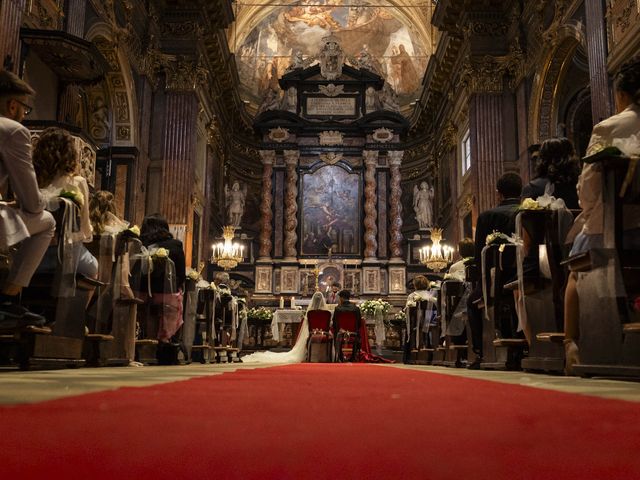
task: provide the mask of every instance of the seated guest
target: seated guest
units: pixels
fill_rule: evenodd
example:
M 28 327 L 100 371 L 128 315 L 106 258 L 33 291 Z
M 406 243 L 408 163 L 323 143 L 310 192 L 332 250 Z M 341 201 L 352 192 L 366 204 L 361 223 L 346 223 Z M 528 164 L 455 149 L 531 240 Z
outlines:
M 609 146 L 621 147 L 625 140 L 638 135 L 640 131 L 640 58 L 637 58 L 621 67 L 614 80 L 614 89 L 617 114 L 601 122 L 594 127 L 586 155 L 592 155 Z M 576 220 L 574 226 L 579 232 L 575 238 L 570 256 L 576 255 L 603 246 L 603 224 L 602 175 L 599 164 L 584 164 L 578 183 L 578 195 L 582 213 Z M 579 335 L 578 321 L 579 317 L 578 293 L 576 287 L 577 276 L 573 271 L 569 277 L 565 293 L 565 334 L 566 374 L 573 374 L 573 365 L 580 363 L 576 341 Z M 623 240 L 624 248 L 640 248 L 640 210 L 631 206 L 623 214 L 624 225 Z M 623 151 L 627 155 L 639 155 L 640 151 Z
M 506 173 L 500 177 L 497 183 L 497 189 L 499 201 L 499 205 L 480 214 L 477 221 L 475 234 L 474 263 L 481 269 L 481 253 L 486 244 L 486 237 L 494 231 L 500 232 L 509 235 L 515 231 L 515 220 L 518 210 L 522 188 L 522 182 L 520 176 L 514 173 Z M 469 296 L 467 300 L 468 319 L 472 334 L 473 349 L 476 354 L 476 360 L 467 368 L 478 369 L 482 360 L 482 353 L 483 313 L 474 302 L 482 298 L 482 280 Z
M 150 299 L 151 304 L 161 309 L 158 317 L 145 318 L 145 309 L 137 309 L 145 321 L 158 321 L 157 339 L 163 344 L 168 344 L 183 323 L 182 312 L 183 312 L 182 297 L 186 275 L 185 264 L 185 258 L 182 241 L 173 238 L 170 232 L 167 220 L 159 214 L 153 214 L 145 217 L 142 223 L 140 237 L 143 246 L 152 251 L 162 248 L 168 251 L 168 258 L 173 262 L 175 269 L 175 279 L 166 276 L 171 274 L 171 270 L 155 268 L 150 272 L 150 287 L 152 295 Z M 161 363 L 167 363 L 166 352 L 171 350 L 158 349 L 158 358 Z M 166 266 L 171 265 L 165 261 Z
M 574 156 L 574 147 L 568 139 L 560 137 L 545 140 L 540 147 L 536 169 L 536 177 L 522 189 L 522 199 L 529 198 L 536 199 L 545 194 L 545 191 L 551 190 L 551 194 L 556 198 L 562 199 L 568 209 L 579 209 L 576 189 L 576 185 L 579 174 L 579 166 Z
M 149 249 L 156 248 L 163 248 L 168 250 L 169 258 L 174 262 L 176 275 L 176 289 L 180 291 L 184 290 L 184 284 L 186 276 L 185 257 L 182 241 L 173 238 L 173 236 L 170 232 L 167 220 L 159 214 L 153 214 L 145 217 L 142 224 L 140 237 L 143 245 Z M 151 284 L 152 292 L 164 292 L 164 278 L 155 278 L 152 276 Z
M 91 197 L 89 208 L 90 214 L 90 219 L 94 233 L 100 235 L 107 233 L 112 234 L 116 234 L 126 229 L 129 225 L 129 223 L 117 217 L 115 201 L 114 195 L 110 192 L 101 190 L 95 192 Z
M 458 251 L 461 258 L 457 262 L 453 263 L 449 269 L 448 274 L 449 278 L 462 282 L 464 282 L 466 278 L 466 266 L 467 262 L 473 259 L 475 253 L 473 240 L 469 238 L 466 238 L 458 243 Z
M 415 306 L 417 301 L 421 299 L 435 298 L 429 289 L 430 283 L 427 277 L 423 275 L 418 275 L 412 281 L 415 291 L 409 294 L 406 301 L 406 306 Z
M 338 304 L 338 294 L 341 289 L 341 287 L 340 283 L 336 282 L 333 282 L 329 291 L 327 291 L 326 298 L 326 303 L 329 304 Z
M 29 324 L 43 324 L 44 318 L 30 312 L 19 304 L 19 295 L 23 287 L 28 286 L 50 243 L 55 231 L 55 221 L 51 213 L 45 211 L 45 200 L 39 191 L 31 155 L 31 138 L 29 130 L 20 124 L 31 109 L 29 105 L 30 99 L 35 93 L 33 89 L 17 76 L 7 71 L 0 71 L 0 194 L 5 201 L 9 190 L 13 193 L 15 202 L 10 203 L 26 226 L 29 236 L 22 241 L 13 255 L 11 269 L 0 291 L 0 320 L 11 322 Z
M 74 138 L 65 130 L 52 127 L 44 130 L 33 150 L 33 161 L 39 185 L 45 197 L 51 200 L 57 198 L 62 191 L 80 192 L 82 198 L 76 202 L 80 210 L 80 231 L 73 232 L 74 258 L 76 265 L 76 272 L 91 279 L 97 278 L 98 272 L 98 263 L 96 259 L 83 244 L 92 242 L 93 236 L 93 230 L 89 215 L 89 190 L 86 180 L 78 174 L 80 166 L 79 155 Z M 44 264 L 54 269 L 57 261 L 58 249 L 52 246 L 47 253 Z

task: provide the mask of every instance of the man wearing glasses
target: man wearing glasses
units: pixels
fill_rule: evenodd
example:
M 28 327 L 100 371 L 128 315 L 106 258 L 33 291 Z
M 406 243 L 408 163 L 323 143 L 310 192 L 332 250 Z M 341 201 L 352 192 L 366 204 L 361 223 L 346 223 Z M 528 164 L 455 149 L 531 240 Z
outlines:
M 55 221 L 52 215 L 44 210 L 45 202 L 39 190 L 31 156 L 31 138 L 29 130 L 20 123 L 31 110 L 30 101 L 35 92 L 28 84 L 11 72 L 0 70 L 0 194 L 5 202 L 9 191 L 13 192 L 13 201 L 8 204 L 15 208 L 19 218 L 23 221 L 29 236 L 21 242 L 13 256 L 11 269 L 6 281 L 0 290 L 0 328 L 32 324 L 39 325 L 44 324 L 44 318 L 30 312 L 19 304 L 19 295 L 23 287 L 27 286 L 44 255 L 55 231 Z M 6 229 L 2 229 L 3 234 L 7 235 Z M 12 243 L 3 240 L 3 244 Z

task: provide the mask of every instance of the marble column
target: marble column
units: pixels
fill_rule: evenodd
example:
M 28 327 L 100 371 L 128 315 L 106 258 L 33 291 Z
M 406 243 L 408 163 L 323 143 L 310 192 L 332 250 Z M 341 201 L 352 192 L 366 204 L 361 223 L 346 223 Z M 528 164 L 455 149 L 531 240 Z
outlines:
M 78 126 L 82 123 L 79 121 L 78 116 L 80 110 L 81 94 L 81 89 L 76 85 L 66 85 L 60 96 L 58 116 L 58 120 L 62 122 Z M 65 13 L 65 31 L 70 34 L 80 38 L 84 36 L 86 9 L 87 2 L 84 0 L 67 0 L 67 7 Z
M 0 31 L 0 68 L 7 69 L 15 73 L 19 72 L 20 54 L 20 28 L 26 4 L 26 0 L 3 0 L 0 4 L 0 25 L 2 28 Z
M 262 198 L 260 210 L 261 216 L 261 230 L 260 237 L 259 260 L 271 260 L 272 241 L 271 239 L 273 230 L 272 225 L 273 216 L 272 209 L 272 182 L 273 166 L 275 162 L 275 151 L 271 150 L 260 151 L 260 155 L 263 166 L 262 185 Z
M 375 176 L 378 163 L 378 151 L 363 151 L 363 155 L 365 167 L 365 204 L 364 235 L 365 247 L 364 254 L 365 260 L 375 260 L 377 252 L 377 230 L 376 219 L 377 215 L 376 202 L 376 180 Z
M 390 205 L 390 243 L 391 261 L 397 262 L 401 260 L 403 253 L 401 244 L 403 239 L 402 230 L 403 221 L 402 218 L 402 206 L 401 197 L 402 193 L 400 167 L 404 152 L 402 151 L 389 151 L 387 156 L 391 174 L 390 183 L 390 197 L 389 201 Z
M 494 207 L 497 203 L 497 196 L 496 187 L 497 181 L 503 172 L 504 150 L 503 106 L 502 95 L 494 93 L 475 93 L 470 100 L 470 125 L 472 156 L 474 160 L 475 176 L 475 189 L 479 213 Z
M 194 168 L 193 161 L 195 155 L 197 138 L 195 134 L 197 127 L 197 117 L 199 108 L 197 95 L 193 91 L 171 90 L 166 93 L 165 105 L 165 132 L 163 144 L 163 164 L 161 210 L 170 224 L 190 224 L 191 215 L 191 192 Z
M 297 228 L 298 224 L 297 217 L 298 206 L 297 202 L 298 192 L 298 188 L 297 184 L 298 180 L 297 167 L 300 153 L 296 150 L 285 150 L 284 155 L 286 167 L 286 173 L 284 225 L 285 234 L 284 243 L 284 252 L 285 260 L 297 260 L 297 254 L 296 246 L 298 238 L 297 235 Z
M 588 53 L 592 115 L 594 125 L 609 117 L 613 112 L 607 67 L 607 54 L 606 21 L 604 4 L 603 0 L 585 0 L 586 24 L 586 40 Z

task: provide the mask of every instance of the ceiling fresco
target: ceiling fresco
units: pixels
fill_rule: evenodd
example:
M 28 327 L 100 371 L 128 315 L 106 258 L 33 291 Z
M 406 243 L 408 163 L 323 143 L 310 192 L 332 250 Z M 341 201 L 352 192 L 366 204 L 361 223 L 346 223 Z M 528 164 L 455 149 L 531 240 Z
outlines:
M 415 28 L 392 7 L 347 0 L 305 0 L 286 6 L 271 7 L 266 15 L 243 32 L 236 32 L 235 52 L 241 84 L 240 91 L 242 98 L 254 105 L 260 104 L 269 88 L 279 91 L 278 81 L 291 63 L 292 56 L 300 52 L 305 60 L 317 54 L 323 43 L 322 38 L 332 33 L 337 37 L 347 57 L 347 62 L 352 63 L 366 52 L 372 59 L 372 64 L 398 94 L 401 105 L 407 105 L 418 97 L 431 49 L 432 42 L 417 33 Z

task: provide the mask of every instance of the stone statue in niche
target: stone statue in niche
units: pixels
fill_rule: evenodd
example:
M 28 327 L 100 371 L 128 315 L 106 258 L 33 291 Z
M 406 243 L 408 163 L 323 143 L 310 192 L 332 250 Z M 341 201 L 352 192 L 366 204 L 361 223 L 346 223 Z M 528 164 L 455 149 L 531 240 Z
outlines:
M 318 56 L 322 77 L 328 80 L 334 80 L 340 77 L 344 63 L 345 56 L 343 51 L 338 42 L 337 38 L 332 34 L 323 38 L 324 44 Z
M 290 65 L 287 67 L 286 72 L 289 72 L 297 69 L 301 69 L 306 67 L 305 61 L 304 61 L 302 52 L 298 49 L 292 56 Z
M 259 108 L 257 113 L 259 114 L 269 110 L 275 110 L 279 108 L 279 101 L 278 94 L 274 89 L 269 89 L 265 94 L 264 98 Z
M 235 227 L 240 227 L 242 217 L 244 213 L 246 199 L 247 189 L 246 185 L 241 188 L 239 182 L 236 181 L 230 190 L 228 185 L 225 186 L 225 195 L 228 217 L 229 224 Z
M 432 203 L 434 196 L 434 190 L 433 186 L 429 186 L 427 182 L 424 181 L 420 183 L 420 188 L 416 185 L 414 186 L 413 199 L 413 206 L 420 230 L 426 230 L 433 225 L 433 210 Z
M 369 86 L 366 90 L 365 105 L 367 114 L 377 110 L 377 97 L 375 89 L 373 87 Z
M 384 110 L 398 112 L 400 111 L 400 107 L 397 93 L 394 90 L 389 83 L 385 82 L 382 92 L 380 92 L 380 102 Z
M 292 86 L 287 89 L 285 100 L 286 103 L 284 107 L 285 110 L 295 113 L 297 109 L 297 88 Z

